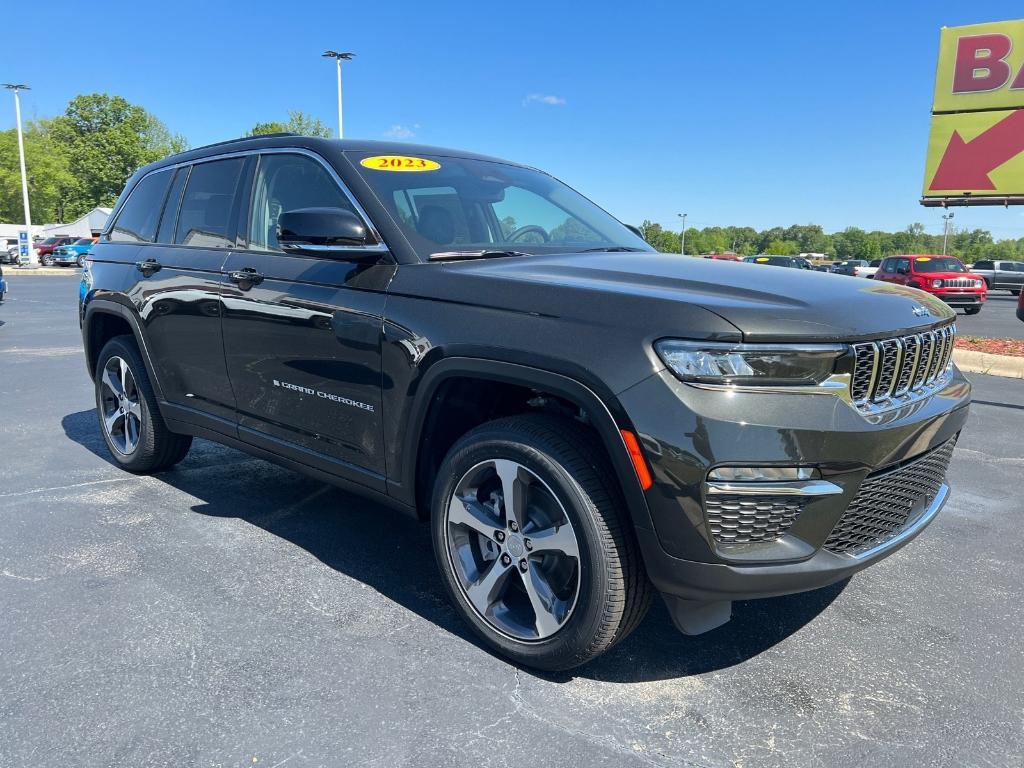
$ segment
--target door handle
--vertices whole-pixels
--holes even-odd
[[[231,281],[239,285],[240,290],[247,290],[263,281],[264,276],[251,267],[248,267],[241,270],[229,272],[228,277]]]
[[[151,258],[144,261],[135,262],[135,265],[138,271],[142,272],[143,276],[148,277],[162,269],[162,265],[154,259]]]

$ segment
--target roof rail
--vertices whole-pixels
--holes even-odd
[[[301,135],[293,132],[278,132],[272,133],[241,137],[191,148],[184,151],[189,152],[215,147],[261,138],[288,137],[295,137]]]

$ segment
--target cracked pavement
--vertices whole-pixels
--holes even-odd
[[[676,634],[660,602],[632,637],[600,659],[567,675],[543,676],[517,669],[479,646],[448,605],[437,580],[427,528],[383,508],[229,449],[199,440],[181,467],[155,477],[127,476],[105,459],[78,339],[74,281],[20,277],[0,312],[0,456],[0,766],[503,766],[815,766],[819,765],[1020,766],[1024,761],[1022,556],[1024,441],[1024,387],[1018,382],[973,375],[976,404],[951,466],[952,499],[936,521],[916,542],[846,583],[803,595],[737,604],[732,623],[699,638]]]

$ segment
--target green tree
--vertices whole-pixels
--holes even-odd
[[[246,135],[253,136],[277,133],[292,133],[304,136],[311,136],[327,138],[332,137],[332,131],[322,121],[299,110],[288,111],[288,122],[273,121],[257,123]]]
[[[790,240],[774,240],[767,245],[763,252],[770,255],[795,255],[800,252],[798,244]]]
[[[163,123],[140,106],[132,104],[120,96],[96,93],[77,96],[69,102],[64,114],[47,123],[47,134],[67,155],[69,172],[74,177],[74,185],[69,189],[62,218],[71,219],[84,213],[96,206],[112,206],[132,173],[140,167],[170,154],[184,150],[188,146],[182,136],[171,134]]]
[[[31,212],[35,221],[64,221],[68,197],[77,184],[69,169],[69,160],[64,148],[53,140],[49,133],[46,120],[27,124],[24,133],[24,141]],[[0,131],[0,220],[11,222],[23,222],[24,218],[19,158],[17,145],[16,130]]]

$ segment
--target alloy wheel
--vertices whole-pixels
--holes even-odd
[[[100,398],[103,426],[112,445],[120,454],[131,455],[138,445],[141,433],[141,409],[140,396],[135,379],[127,362],[119,356],[112,356],[107,361],[101,373],[100,388]]]
[[[463,593],[477,615],[498,632],[519,641],[540,641],[551,637],[566,624],[578,600],[580,584],[580,560],[578,540],[564,507],[547,484],[530,469],[513,460],[496,459],[478,463],[462,476],[448,502],[444,529],[448,559]]]

